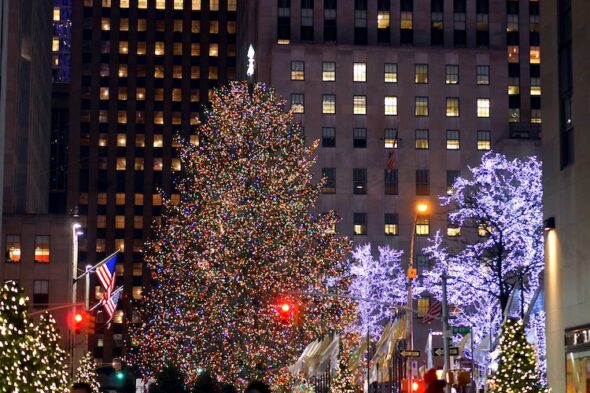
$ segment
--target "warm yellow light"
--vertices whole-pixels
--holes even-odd
[[[428,204],[421,202],[423,203],[418,203],[416,208],[419,213],[426,213],[424,212],[428,211]]]
[[[436,375],[438,380],[442,380],[443,378],[443,370],[436,370]]]

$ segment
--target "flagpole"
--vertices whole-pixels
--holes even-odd
[[[77,281],[93,271],[100,266],[105,263],[112,257],[120,252],[119,248],[116,251],[105,258],[93,266],[89,267],[86,268],[86,271],[74,279],[74,283],[78,282]]]

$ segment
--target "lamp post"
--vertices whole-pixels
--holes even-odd
[[[76,311],[77,291],[77,285],[76,278],[78,275],[78,237],[81,233],[81,224],[75,222],[72,226],[72,284],[71,310],[72,309],[71,316],[75,315]],[[73,330],[70,333],[70,346],[71,372],[73,373],[74,369],[75,359],[75,334]]]
[[[413,281],[416,277],[416,270],[414,267],[414,245],[415,241],[417,220],[419,216],[425,214],[429,208],[428,204],[424,202],[419,202],[416,206],[416,213],[413,221],[412,232],[410,242],[409,263],[407,272],[408,282],[408,292],[407,305],[409,309],[413,309],[413,295],[412,293]],[[413,314],[409,311],[407,312],[406,329],[406,345],[407,349],[413,349]],[[406,368],[407,378],[411,378],[411,365],[409,362]]]

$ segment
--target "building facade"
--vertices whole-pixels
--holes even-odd
[[[587,279],[590,275],[589,255],[587,241],[590,229],[585,218],[590,218],[590,208],[585,200],[590,187],[590,164],[588,154],[590,139],[585,130],[590,101],[584,86],[590,79],[590,57],[588,53],[588,38],[590,34],[587,18],[590,14],[590,3],[579,0],[550,0],[542,3],[543,62],[542,82],[544,99],[543,121],[545,125],[543,141],[544,167],[544,213],[546,221],[546,264],[545,281],[547,322],[546,326],[549,385],[554,393],[587,391],[590,386],[590,295]]]
[[[239,76],[245,78],[248,45],[255,49],[255,80],[267,83],[286,99],[304,128],[307,141],[320,140],[315,178],[326,177],[326,183],[317,208],[318,212],[334,209],[341,219],[336,230],[352,238],[356,244],[371,242],[374,246],[387,244],[405,251],[406,262],[414,224],[417,237],[414,262],[420,274],[430,263],[420,250],[437,230],[458,241],[470,231],[449,226],[446,212],[438,206],[438,196],[446,193],[456,177],[468,174],[467,165],[476,165],[484,153],[490,150],[503,152],[510,156],[538,155],[540,148],[540,93],[539,2],[526,0],[489,1],[441,0],[362,0],[346,1],[326,0],[266,0],[240,3],[238,49]],[[431,207],[426,215],[416,216],[415,205],[426,201]],[[415,306],[423,313],[429,308],[429,299],[420,299]],[[423,343],[426,329],[418,329],[416,342]],[[387,166],[391,155],[395,164]]]
[[[173,177],[181,169],[177,149],[179,145],[173,139],[177,134],[197,144],[196,127],[209,94],[213,88],[236,76],[236,0],[85,0],[72,2],[72,19],[68,155],[67,210],[79,212],[85,234],[80,243],[80,262],[95,264],[116,250],[121,250],[117,266],[117,286],[124,285],[124,292],[110,330],[105,328],[102,312],[97,318],[97,334],[90,339],[90,347],[100,364],[122,356],[128,323],[140,323],[137,308],[141,301],[143,288],[151,277],[143,265],[142,246],[150,231],[151,222],[161,215],[162,191],[177,201],[178,196],[173,187]],[[100,285],[93,281],[93,300],[100,295]]]

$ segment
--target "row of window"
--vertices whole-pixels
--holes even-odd
[[[386,83],[398,83],[398,67],[397,63],[385,63],[383,70],[383,81]],[[415,64],[414,77],[415,84],[425,84],[429,83],[429,64]],[[354,82],[367,82],[367,63],[363,62],[353,62],[352,77]],[[305,80],[305,61],[296,60],[291,62],[291,80],[296,81],[301,81]],[[459,64],[447,64],[445,67],[445,84],[459,84]],[[327,82],[331,82],[336,81],[336,62],[322,62],[322,81]],[[490,82],[490,65],[476,65],[476,84],[481,85],[488,85]]]
[[[128,143],[135,144],[136,147],[141,148],[146,147],[146,134],[136,134],[133,141],[128,141],[129,137],[123,133],[117,133],[115,136],[115,142],[117,147],[124,147],[128,145]],[[161,134],[154,134],[151,136],[152,140],[152,146],[155,148],[164,148],[164,136]],[[98,146],[105,148],[109,146],[109,134],[103,133],[98,133]],[[80,140],[80,146],[90,146],[90,133],[81,133]],[[198,135],[190,135],[189,140],[191,144],[198,146],[199,144],[199,139]],[[171,144],[172,148],[177,148],[181,147],[181,144],[172,139]]]
[[[190,47],[180,42],[174,42],[171,53],[176,56],[181,56],[185,53],[190,53],[190,56],[201,56],[201,44],[191,43]],[[160,41],[154,43],[153,55],[158,56],[163,56],[166,54],[165,43]],[[210,42],[208,45],[208,56],[215,57],[219,56],[219,43]],[[139,57],[147,54],[147,42],[137,42],[135,52]],[[118,41],[118,53],[125,55],[129,54],[129,45],[128,41]],[[111,45],[110,41],[102,41],[100,47],[100,53],[105,54],[111,53]],[[227,44],[227,57],[236,57],[236,44]]]
[[[172,112],[170,117],[167,122],[167,124],[179,125],[183,123],[182,118],[182,112]],[[116,122],[119,124],[127,124],[128,120],[128,112],[124,110],[121,110],[116,112]],[[153,124],[158,125],[164,125],[164,120],[165,116],[163,111],[153,111]],[[98,123],[109,123],[109,115],[112,111],[104,110],[98,110]],[[134,111],[135,115],[135,124],[144,124],[146,120],[144,111]],[[90,111],[84,109],[81,113],[81,123],[91,123],[91,118]],[[189,119],[189,125],[195,125],[199,124],[198,116],[198,112],[191,112]]]
[[[163,65],[154,64],[153,77],[157,79],[162,79],[167,76],[171,76],[175,79],[183,79],[183,67],[180,65],[173,65],[170,67],[166,67]],[[133,72],[130,73],[137,78],[145,78],[147,75],[145,64],[135,64],[133,67]],[[197,66],[184,67],[191,79],[196,80],[201,78],[201,68]],[[117,68],[114,70],[116,75],[120,78],[127,78],[129,74],[129,66],[126,64],[119,64]],[[210,65],[207,68],[207,79],[212,80],[218,80],[218,67]],[[100,77],[108,77],[112,74],[109,64],[103,63],[100,66]],[[228,67],[228,78],[230,79],[234,76],[235,70],[233,67]],[[86,71],[84,68],[83,73],[86,74],[91,75],[91,70]],[[136,98],[139,100],[144,100],[145,96]],[[142,90],[138,86],[137,91]]]
[[[352,193],[358,195],[363,195],[367,194],[367,168],[352,168]],[[415,171],[415,187],[416,195],[423,196],[430,195],[430,170],[420,169]],[[398,176],[398,170],[384,170],[384,195],[399,195]],[[322,175],[324,182],[321,190],[323,194],[336,194],[336,168],[322,168]],[[447,173],[447,193],[451,192],[455,179],[459,176],[460,172],[456,170],[449,170]]]
[[[446,117],[460,117],[460,101],[459,97],[445,97],[445,113]],[[430,112],[429,103],[429,97],[423,96],[417,96],[415,99],[415,116],[422,117],[429,116]],[[354,115],[367,115],[367,95],[353,95],[352,106]],[[332,94],[322,94],[322,114],[336,114],[336,95]],[[389,116],[394,116],[398,115],[398,96],[385,96],[383,101],[384,103],[384,115]],[[490,98],[477,98],[476,116],[480,118],[486,118],[490,117]],[[291,96],[291,107],[294,113],[305,113],[304,94],[294,92]]]
[[[151,200],[151,206],[162,206],[162,194],[151,194],[146,197]],[[143,206],[145,198],[144,194],[140,193],[131,194],[135,206]],[[121,206],[126,205],[126,193],[115,193],[115,204]],[[100,192],[95,195],[97,196],[96,200],[98,205],[106,205],[108,196],[106,192]],[[89,193],[80,193],[79,200],[79,205],[88,205],[89,201]],[[180,195],[172,193],[170,197],[171,202],[176,205],[180,202]]]
[[[138,18],[136,26],[131,25],[131,31],[136,27],[136,32],[144,32],[148,30],[148,21],[144,18]],[[220,31],[220,22],[215,20],[210,20],[208,30],[209,34],[218,34]],[[179,19],[172,20],[172,31],[175,32],[182,33],[184,28],[184,21]],[[118,30],[123,31],[129,31],[130,27],[129,18],[119,18]],[[199,20],[190,20],[190,32],[196,34],[201,32],[201,24]],[[156,20],[154,24],[155,30],[157,32],[166,32],[166,20]],[[227,21],[225,26],[228,34],[236,34],[237,29],[236,21]],[[112,27],[110,18],[101,18],[101,31],[110,31]]]
[[[34,241],[34,262],[37,263],[46,264],[50,262],[50,236],[46,235],[36,235]],[[6,249],[5,262],[10,263],[21,263],[21,235],[6,235]]]
[[[203,2],[207,2],[207,0],[173,0],[170,9],[177,10],[185,10],[185,6],[194,11],[198,11],[202,9]],[[155,5],[155,9],[166,10],[166,6],[167,0],[137,0],[137,8],[142,9],[148,9],[148,4]],[[208,0],[209,10],[214,11],[220,11],[220,0]],[[227,11],[237,11],[237,0],[227,0]],[[119,0],[118,3],[120,8],[129,8],[131,0]],[[112,0],[102,0],[102,7],[112,7]],[[93,7],[93,0],[84,0],[84,5],[88,7]]]
[[[417,129],[415,132],[415,149],[429,149],[430,146],[429,129]],[[328,148],[336,146],[336,128],[332,127],[323,127],[322,131],[321,146]],[[367,148],[367,128],[353,128],[353,148]],[[491,132],[488,130],[478,130],[476,146],[477,150],[491,150]],[[456,150],[460,149],[460,130],[446,130],[446,150]],[[398,137],[396,129],[384,129],[384,133],[383,138],[384,148],[398,148]]]

